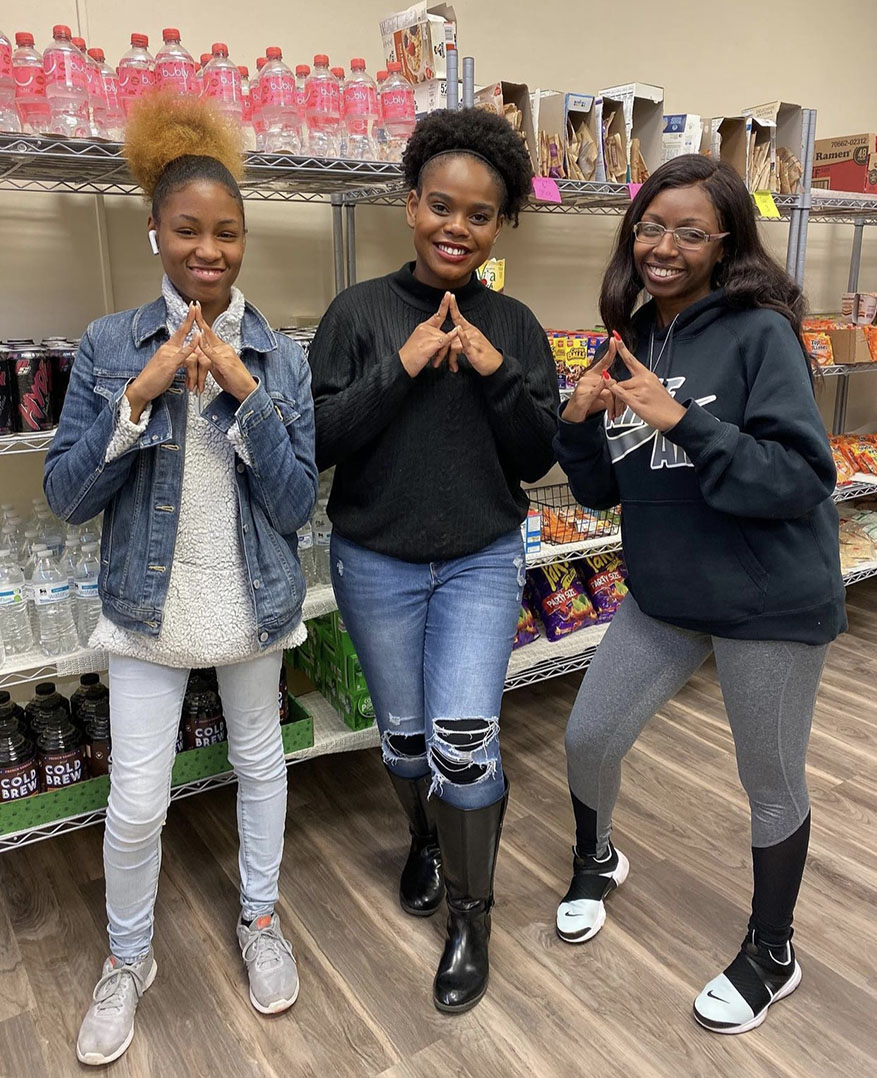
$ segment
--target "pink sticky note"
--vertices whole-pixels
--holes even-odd
[[[635,198],[639,191],[642,186],[642,183],[628,183],[629,194],[631,201]]]
[[[556,203],[558,204],[562,202],[562,198],[557,184],[555,180],[549,177],[537,177],[532,178],[532,186],[535,197],[540,201]]]

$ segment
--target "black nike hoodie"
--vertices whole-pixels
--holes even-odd
[[[554,448],[580,504],[599,509],[622,504],[622,536],[631,592],[645,614],[684,628],[730,638],[798,641],[814,645],[828,643],[846,628],[844,591],[839,558],[838,515],[831,496],[836,484],[835,468],[802,348],[786,318],[765,309],[734,310],[720,289],[682,311],[671,332],[655,328],[655,303],[646,303],[634,316],[639,361],[654,368],[673,396],[686,407],[686,416],[663,436],[628,411],[609,426],[604,412],[579,423],[561,422]],[[630,375],[618,361],[612,375],[622,381]]]

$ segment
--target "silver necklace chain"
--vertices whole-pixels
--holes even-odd
[[[650,338],[648,364],[650,373],[655,373],[660,363],[666,348],[672,336],[673,330],[679,315],[678,313],[670,324],[667,334],[659,352],[657,359],[653,365],[653,358],[655,339],[655,330],[653,325],[651,332]]]

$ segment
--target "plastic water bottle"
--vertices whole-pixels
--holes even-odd
[[[84,40],[79,37],[74,37],[73,42],[84,56],[86,64],[90,136],[95,139],[108,139],[106,128],[106,102],[100,65],[90,55]]]
[[[392,161],[401,161],[404,150],[416,124],[414,92],[412,85],[401,75],[402,65],[397,62],[390,62],[388,66],[388,77],[381,87],[380,94],[384,127],[387,140],[387,158]]]
[[[339,94],[339,122],[337,142],[335,155],[342,158],[346,156],[346,131],[344,121],[344,87],[346,79],[346,74],[343,67],[331,67],[331,72],[335,77],[338,82]]]
[[[196,67],[194,59],[181,43],[180,31],[175,28],[166,28],[162,30],[163,46],[158,51],[155,58],[155,68],[156,86],[158,90],[181,96],[193,95],[197,96],[200,92],[196,75]]]
[[[24,575],[9,549],[4,548],[0,550],[0,632],[7,654],[14,655],[26,652],[33,648],[34,643],[28,610]]]
[[[306,110],[308,133],[308,149],[310,154],[316,157],[336,157],[338,153],[341,120],[340,113],[340,84],[329,68],[329,58],[324,54],[319,54],[314,57],[314,68],[306,83]]]
[[[77,635],[74,623],[67,577],[49,551],[43,549],[40,553],[33,573],[32,584],[39,626],[41,648],[47,656],[57,656],[73,651],[77,648]]]
[[[43,60],[46,82],[46,94],[50,112],[50,128],[52,134],[78,138],[89,138],[88,97],[88,83],[86,58],[73,43],[70,28],[64,25],[56,25],[53,29],[53,43],[44,51]]]
[[[292,71],[283,61],[281,48],[269,46],[266,50],[266,63],[262,69],[260,77],[260,97],[264,144],[265,151],[273,153],[284,152],[299,154],[301,147],[298,135],[295,102],[296,86]]]
[[[77,597],[75,587],[76,568],[81,557],[80,544],[80,539],[76,536],[69,538],[60,559],[60,563],[67,576],[74,613],[74,621],[76,618]]]
[[[239,65],[238,69],[241,79],[242,107],[242,120],[243,146],[245,150],[254,151],[257,147],[254,125],[252,94],[248,67]]]
[[[128,118],[133,107],[140,98],[155,89],[155,61],[148,49],[148,35],[133,33],[131,37],[131,47],[120,60],[118,65],[119,89],[124,113]]]
[[[107,138],[113,141],[122,141],[125,118],[121,102],[118,75],[109,65],[106,61],[104,51],[99,48],[88,49],[89,56],[94,60],[98,67],[101,81],[101,106],[104,110],[103,123]]]
[[[9,549],[14,560],[18,562],[23,561],[23,549],[24,541],[22,524],[18,516],[10,516],[0,531],[0,546]]]
[[[298,545],[298,555],[302,571],[309,586],[316,584],[316,579],[313,530],[309,521],[297,531]]]
[[[204,70],[209,62],[212,60],[212,53],[201,53],[199,63],[196,73],[197,83],[197,91],[200,97],[204,95]]]
[[[82,556],[75,568],[75,580],[76,606],[75,615],[78,638],[81,646],[86,647],[100,615],[101,605],[98,584],[100,569],[100,564],[97,553],[97,544],[87,543],[82,546]]]
[[[21,132],[22,128],[16,105],[15,80],[13,70],[11,41],[0,30],[0,131],[15,133]]]
[[[39,640],[39,622],[37,614],[33,583],[33,578],[40,556],[44,553],[48,553],[47,548],[42,544],[36,544],[24,557],[20,563],[25,580],[25,594],[28,606],[28,614],[35,640]]]
[[[203,96],[214,101],[222,113],[240,126],[242,121],[242,94],[241,77],[237,67],[229,60],[228,49],[226,43],[218,42],[212,46],[213,51],[212,58],[203,70]]]
[[[377,88],[375,82],[367,73],[364,58],[353,58],[351,62],[351,74],[344,84],[343,107],[344,126],[346,133],[346,158],[362,160],[377,160],[374,142],[374,130],[377,120]]]
[[[317,585],[326,585],[331,583],[330,558],[330,546],[332,531],[332,526],[327,514],[325,504],[321,502],[313,519],[314,552],[315,566],[314,580]]]
[[[296,121],[301,153],[304,154],[308,152],[307,119],[307,80],[310,75],[311,70],[309,65],[296,65],[295,74],[295,101]]]
[[[249,82],[252,112],[252,123],[255,137],[256,149],[264,152],[264,133],[265,129],[262,111],[261,88],[261,73],[267,62],[267,57],[259,57],[256,61],[256,71]]]
[[[16,48],[12,55],[12,63],[15,86],[15,101],[23,131],[36,134],[49,130],[51,125],[49,108],[46,96],[46,81],[42,54],[35,48],[33,35],[26,32],[20,32],[15,35]]]

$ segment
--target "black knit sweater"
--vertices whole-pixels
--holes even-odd
[[[461,312],[504,356],[498,371],[485,378],[463,361],[458,374],[429,365],[414,379],[403,368],[398,351],[416,327],[438,309],[443,293],[414,279],[411,263],[393,274],[351,287],[335,298],[322,320],[310,350],[316,415],[317,464],[320,470],[337,465],[328,513],[339,534],[376,552],[415,563],[458,558],[480,550],[520,524],[529,504],[520,484],[540,479],[555,461],[551,443],[557,428],[558,391],[555,367],[545,333],[530,310],[518,301],[484,288],[475,277],[455,293]]]

